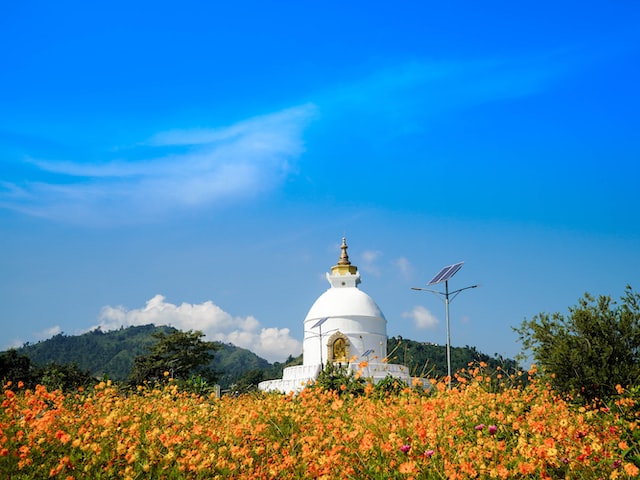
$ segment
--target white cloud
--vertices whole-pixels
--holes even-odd
[[[436,329],[439,323],[438,319],[426,308],[422,306],[415,306],[412,310],[408,312],[404,312],[402,315],[403,318],[408,318],[413,320],[415,326],[419,329],[423,329],[432,330]]]
[[[403,115],[412,107],[433,115],[490,101],[524,97],[543,91],[557,78],[569,69],[570,58],[566,50],[547,54],[516,58],[499,57],[469,60],[452,60],[446,61],[426,60],[405,62],[380,69],[365,77],[332,92],[332,97],[345,108],[362,108],[368,113],[373,109],[386,112],[397,118],[392,111],[399,108]],[[472,83],[467,80],[471,77],[475,78]]]
[[[393,264],[399,271],[401,276],[406,280],[411,280],[413,272],[412,266],[409,260],[405,257],[400,257],[393,262]]]
[[[362,270],[375,276],[380,276],[380,271],[377,265],[376,266],[376,261],[382,256],[382,252],[377,250],[366,250],[361,253],[362,264],[358,267]]]
[[[36,333],[35,336],[38,340],[44,340],[52,337],[62,332],[61,328],[58,324],[49,328],[43,330]]]
[[[14,338],[9,341],[0,347],[2,350],[17,349],[23,346],[25,343],[24,341],[18,338]]]
[[[105,306],[100,313],[100,323],[91,329],[99,327],[106,331],[130,326],[151,324],[172,326],[181,330],[198,330],[203,332],[207,340],[228,343],[247,349],[270,361],[283,361],[290,355],[298,355],[302,348],[301,342],[291,337],[289,328],[266,328],[261,326],[259,321],[254,316],[234,317],[210,301],[199,304],[184,303],[177,305],[167,302],[164,296],[157,295],[147,301],[143,308],[129,310],[122,306]]]
[[[223,206],[231,202],[252,198],[276,187],[293,171],[296,158],[304,151],[302,132],[315,113],[315,106],[308,104],[253,118],[227,127],[214,129],[176,130],[159,133],[146,142],[141,142],[136,148],[151,150],[151,158],[144,160],[117,159],[95,163],[33,159],[26,160],[41,170],[42,175],[50,174],[51,181],[13,183],[3,182],[0,189],[0,206],[17,210],[31,215],[79,223],[137,223],[176,211],[203,206]]]
[[[254,146],[267,142],[261,146],[271,148],[273,141],[283,149],[287,150],[296,147],[291,145],[291,139],[295,142],[300,132],[300,121],[306,122],[315,113],[315,106],[310,103],[271,114],[254,117],[225,128],[175,130],[158,133],[145,143],[156,146],[197,145],[205,145],[247,137],[253,140]]]

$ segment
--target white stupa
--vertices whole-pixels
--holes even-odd
[[[298,392],[315,379],[328,361],[351,367],[355,371],[360,370],[363,377],[372,379],[374,384],[389,375],[410,383],[411,379],[405,366],[387,363],[387,345],[386,320],[383,314],[371,297],[357,287],[362,282],[357,268],[348,259],[346,239],[343,237],[339,261],[326,276],[330,286],[315,302],[310,309],[304,321],[303,365],[288,367],[283,370],[283,379],[266,381],[259,384],[259,389],[265,391]]]

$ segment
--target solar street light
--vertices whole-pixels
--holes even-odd
[[[444,267],[438,272],[426,286],[429,286],[444,282],[445,284],[445,292],[424,288],[412,287],[412,290],[426,291],[434,294],[443,295],[445,299],[446,331],[446,349],[447,363],[448,387],[451,388],[451,366],[450,343],[450,329],[449,304],[459,293],[465,290],[478,287],[478,285],[469,286],[450,292],[449,291],[448,282],[457,272],[463,266],[464,262],[460,262],[455,264]]]

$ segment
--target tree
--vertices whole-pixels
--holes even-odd
[[[3,385],[10,381],[16,384],[20,381],[24,383],[26,387],[33,388],[38,380],[37,375],[29,357],[19,354],[14,348],[0,354],[0,380]]]
[[[62,364],[52,363],[43,368],[40,373],[39,383],[51,390],[59,389],[65,391],[72,391],[82,387],[86,387],[95,385],[96,381],[91,375],[89,371],[84,371],[75,364]]]
[[[207,367],[213,358],[213,351],[218,348],[215,343],[201,340],[204,335],[201,331],[192,331],[184,332],[176,330],[168,334],[164,332],[157,332],[152,335],[158,341],[148,348],[148,354],[137,356],[134,360],[133,368],[129,379],[131,383],[138,384],[148,381],[157,381],[166,376],[179,379],[185,379],[192,375],[199,375],[208,380],[214,381],[214,374]]]
[[[619,304],[607,296],[601,296],[596,299],[587,293],[575,306],[569,309],[569,315],[541,313],[523,322],[519,328],[515,328],[525,349],[531,351],[536,362],[553,387],[560,392],[581,395],[585,400],[604,399],[616,393],[616,384],[625,387],[640,384],[640,295],[627,286]]]

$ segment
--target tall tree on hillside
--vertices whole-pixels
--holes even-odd
[[[199,331],[192,331],[184,332],[176,330],[168,334],[161,332],[152,334],[158,341],[150,347],[147,354],[136,357],[129,380],[134,384],[139,384],[148,381],[158,380],[167,376],[171,378],[185,379],[192,375],[199,375],[208,380],[215,380],[213,372],[207,367],[213,358],[213,353],[218,347],[215,343],[202,340],[204,334]]]
[[[576,306],[569,308],[569,315],[541,313],[523,322],[519,328],[515,328],[525,349],[531,351],[536,362],[553,387],[560,392],[582,395],[586,400],[601,399],[614,394],[618,384],[624,387],[640,384],[640,295],[627,286],[619,304],[606,295],[596,298],[586,293]]]

